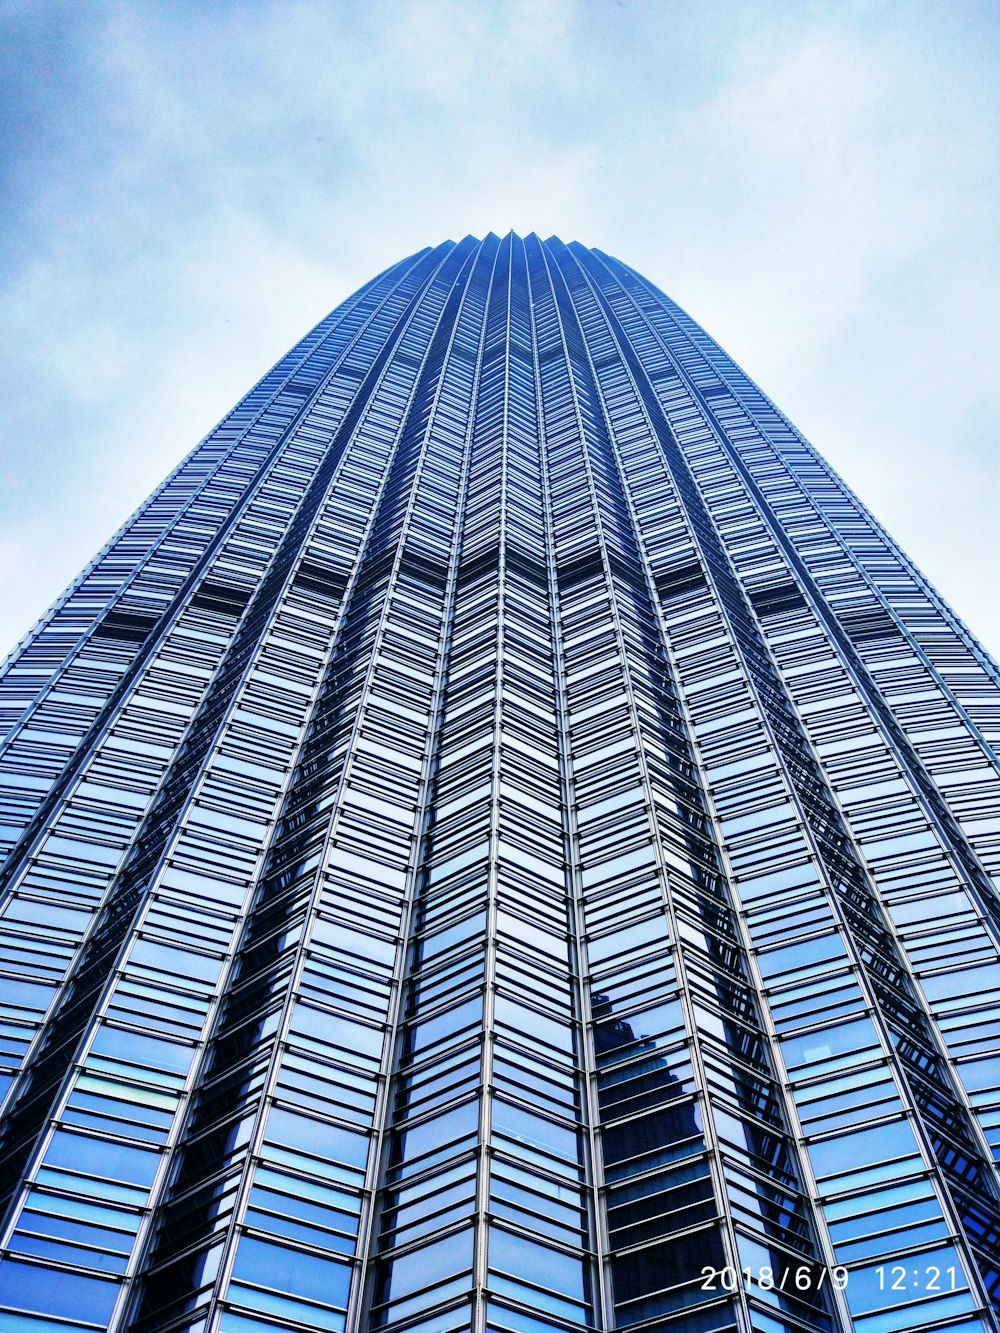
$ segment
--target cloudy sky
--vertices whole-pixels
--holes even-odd
[[[3,437],[0,441],[0,653],[15,641],[166,472],[307,328],[375,272],[428,243],[513,228],[597,245],[641,270],[699,319],[839,469],[995,654],[1000,653],[1000,376],[997,371],[1000,294],[1000,7],[992,0],[829,0],[699,0],[88,0],[6,0],[0,11],[4,233],[0,247]]]

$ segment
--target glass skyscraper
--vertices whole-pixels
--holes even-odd
[[[493,234],[419,252],[377,277],[308,334],[182,462],[15,650],[0,682],[6,740],[0,756],[4,1096],[0,1126],[0,1328],[5,1333],[248,1333],[639,1330],[660,1333],[829,1333],[1000,1328],[1000,1187],[991,1151],[1000,1141],[1000,675],[997,667],[885,532],[779,411],[691,319],[641,276],[596,249]]]

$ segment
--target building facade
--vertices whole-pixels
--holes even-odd
[[[768,399],[684,312],[624,264],[574,243],[492,236],[424,250],[380,275],[329,316],[268,373],[123,527],[13,654],[1,679],[3,1105],[0,1109],[0,1325],[5,1333],[244,1333],[644,1330],[672,1333],[785,1333],[998,1328],[1000,1080],[1000,678],[997,667],[862,505]]]

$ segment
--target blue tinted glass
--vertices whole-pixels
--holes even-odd
[[[99,1279],[4,1258],[0,1263],[0,1305],[27,1311],[35,1311],[66,1319],[76,1319],[103,1324],[109,1319],[119,1288],[117,1284]]]
[[[585,1294],[584,1268],[580,1259],[537,1243],[494,1226],[489,1229],[488,1258],[490,1267],[511,1274],[525,1277],[550,1291],[583,1302]]]
[[[64,1167],[75,1171],[148,1186],[152,1181],[160,1160],[160,1155],[106,1140],[57,1130],[45,1156],[46,1165]]]
[[[289,1295],[328,1304],[342,1308],[346,1307],[351,1271],[348,1265],[290,1248],[267,1243],[249,1236],[240,1239],[233,1270],[233,1278],[272,1288]]]
[[[866,1129],[832,1139],[810,1144],[809,1153],[817,1175],[821,1177],[880,1163],[893,1158],[917,1154],[917,1144],[910,1126],[904,1121],[897,1120],[884,1125]]]
[[[268,1141],[295,1148],[317,1157],[344,1162],[360,1167],[367,1161],[368,1138],[328,1123],[294,1113],[274,1106],[269,1113],[266,1126],[266,1137]]]
[[[501,1132],[512,1138],[543,1149],[558,1156],[575,1161],[578,1153],[576,1133],[559,1124],[497,1098],[493,1104],[493,1126],[496,1131]]]
[[[409,1252],[396,1258],[391,1262],[389,1274],[382,1299],[396,1301],[418,1289],[470,1268],[472,1263],[472,1230],[467,1228],[438,1241]]]

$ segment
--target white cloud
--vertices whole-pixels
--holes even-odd
[[[740,3],[672,4],[606,0],[389,0],[333,4],[292,0],[284,4],[70,7],[64,23],[24,25],[29,5],[7,18],[26,74],[24,99],[63,89],[9,122],[31,128],[13,149],[20,183],[6,274],[3,384],[10,437],[0,452],[7,499],[0,512],[13,541],[0,594],[0,640],[11,642],[153,485],[296,338],[362,281],[405,254],[446,237],[515,227],[601,246],[641,270],[692,311],[830,457],[996,651],[1000,638],[989,573],[1000,552],[997,517],[999,392],[993,365],[1000,278],[997,250],[997,53],[976,5]],[[33,62],[53,78],[30,80]]]

